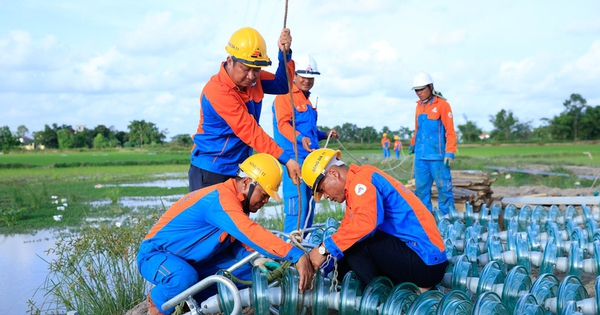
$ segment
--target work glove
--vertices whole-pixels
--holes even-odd
[[[282,266],[281,265],[273,260],[268,258],[258,258],[254,260],[253,264],[254,266],[258,266],[261,272],[265,274],[278,268]]]
[[[410,155],[414,154],[414,146],[411,145],[409,148],[408,153],[408,155]]]
[[[444,160],[444,165],[448,168],[450,167],[453,161],[454,160],[450,157],[445,157]]]

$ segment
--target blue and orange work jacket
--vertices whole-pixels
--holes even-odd
[[[436,265],[447,260],[444,243],[440,234],[434,217],[418,198],[400,182],[375,167],[366,165],[364,166],[350,165],[346,178],[345,192],[346,200],[346,211],[338,231],[324,241],[325,246],[330,253],[339,259],[343,256],[343,252],[354,244],[372,236],[377,229],[396,237],[406,243],[428,265]]]
[[[178,256],[191,264],[201,264],[234,243],[234,255],[239,258],[253,249],[270,258],[295,262],[304,254],[302,250],[284,241],[250,219],[248,215],[243,210],[242,202],[245,197],[238,191],[235,179],[230,179],[222,183],[197,190],[186,195],[170,207],[148,233],[143,241],[141,248],[169,252]]]
[[[317,129],[317,111],[307,96],[295,85],[292,86],[292,94],[294,105],[295,124],[296,130],[292,127],[292,108],[289,95],[279,95],[275,98],[272,109],[273,113],[274,139],[289,155],[294,156],[294,140],[297,144],[298,156],[301,161],[310,153],[302,147],[302,137],[309,137],[311,144],[310,149],[319,149],[319,140],[326,139],[326,132]]]
[[[382,148],[389,149],[390,145],[390,141],[388,137],[383,137],[381,140],[381,142]]]
[[[446,157],[454,158],[454,154],[456,151],[456,135],[453,120],[453,115],[450,106],[447,101],[434,95],[429,102],[425,103],[421,101],[417,101],[415,120],[415,130],[411,139],[411,148],[414,148],[415,158],[425,160],[442,160]]]
[[[193,137],[194,145],[191,152],[190,163],[198,168],[221,174],[234,176],[242,162],[251,155],[254,149],[259,152],[269,154],[277,158],[281,163],[286,164],[291,156],[283,151],[275,142],[258,124],[260,118],[264,94],[285,94],[289,91],[283,58],[283,53],[279,51],[279,65],[275,74],[265,71],[261,71],[259,80],[252,87],[247,87],[245,91],[240,90],[230,78],[224,68],[226,63],[222,63],[219,73],[213,76],[205,86],[200,97],[200,120],[196,133]],[[291,54],[288,54],[288,68],[292,65]]]

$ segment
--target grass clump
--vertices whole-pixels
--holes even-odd
[[[98,227],[85,227],[75,235],[61,238],[56,242],[56,246],[48,250],[46,254],[56,257],[48,262],[49,273],[43,286],[47,300],[40,306],[30,301],[30,314],[38,315],[52,310],[53,305],[59,305],[67,310],[75,310],[80,314],[100,315],[109,314],[124,314],[138,303],[143,300],[148,289],[147,284],[136,268],[136,253],[143,238],[154,222],[158,219],[158,215],[147,217],[131,217],[120,227],[110,224],[104,224]]]

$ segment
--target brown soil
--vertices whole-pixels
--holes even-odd
[[[492,185],[493,196],[495,200],[503,197],[522,196],[545,194],[548,196],[591,196],[594,192],[596,190],[600,189],[600,180],[594,182],[592,187],[586,187],[563,189],[544,186],[532,186],[508,187]],[[600,167],[582,166],[563,166],[563,168],[574,175],[600,176]],[[527,170],[551,172],[552,170],[548,165],[529,164],[517,167],[520,169]],[[511,174],[509,172],[497,172],[501,175]]]

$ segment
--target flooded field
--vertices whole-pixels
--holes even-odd
[[[54,246],[60,232],[51,230],[43,230],[30,234],[0,235],[0,265],[4,271],[0,275],[0,314],[25,314],[29,309],[27,300],[32,300],[40,307],[45,300],[44,292],[39,291],[48,274],[48,265],[46,261],[51,261],[53,257],[47,255],[46,251]],[[124,208],[129,208],[132,212],[145,211],[157,212],[157,210],[168,209],[170,205],[177,201],[184,194],[176,194],[164,196],[144,197],[127,196],[118,198],[115,202],[108,199],[92,201],[86,204],[90,210],[113,205]],[[106,187],[125,186],[156,187],[188,187],[187,179],[170,178],[181,174],[168,175],[164,173],[159,179],[144,182],[113,185],[104,185],[97,189],[102,189]],[[282,217],[282,205],[269,205],[255,213],[251,214],[251,218]],[[119,226],[127,218],[123,217],[90,217],[85,220],[90,224],[110,223]],[[318,204],[316,211],[320,211],[322,205]],[[63,315],[67,310],[59,310]]]

